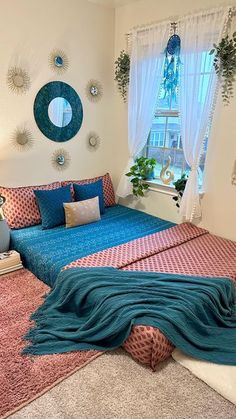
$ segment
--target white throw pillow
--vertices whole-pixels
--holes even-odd
[[[101,218],[99,206],[99,200],[98,196],[87,200],[69,203],[64,203],[65,216],[66,226],[68,228],[86,224],[94,222],[100,220]]]

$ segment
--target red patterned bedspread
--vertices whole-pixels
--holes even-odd
[[[184,223],[158,233],[146,236],[112,248],[96,253],[75,261],[65,267],[65,269],[76,267],[109,266],[125,270],[131,270],[165,272],[189,275],[193,275],[215,277],[230,277],[236,280],[236,243],[213,235],[207,231],[188,223]],[[159,362],[169,357],[172,352],[174,347],[159,329],[142,325],[133,327],[132,331],[128,339],[124,342],[123,346],[133,357],[141,362],[149,365],[154,369]]]

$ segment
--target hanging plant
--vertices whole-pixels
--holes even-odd
[[[235,82],[236,70],[236,32],[234,32],[231,39],[228,34],[226,37],[222,38],[218,45],[213,44],[214,48],[210,51],[210,55],[215,54],[214,62],[213,63],[217,76],[220,78],[222,86],[222,94],[223,102],[227,105],[229,104],[230,100],[234,95],[233,90],[233,82]]]
[[[130,58],[128,54],[123,50],[122,50],[119,56],[115,62],[115,80],[118,84],[118,88],[125,103],[127,100],[127,95],[129,82],[130,64]]]
[[[131,178],[131,182],[133,186],[133,194],[138,197],[139,196],[143,197],[145,192],[149,187],[148,183],[144,181],[147,180],[153,179],[154,175],[154,169],[156,164],[156,160],[153,158],[149,159],[145,157],[140,157],[135,160],[135,164],[131,167],[129,172],[125,175]]]
[[[172,198],[176,203],[176,205],[179,209],[180,205],[180,203],[185,189],[188,178],[186,174],[184,172],[181,177],[181,178],[174,182],[173,183],[174,186],[178,194]]]

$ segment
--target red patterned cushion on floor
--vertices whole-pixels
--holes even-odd
[[[42,189],[43,190],[50,190],[58,188],[61,186],[61,182],[56,182],[46,185],[32,186],[20,187],[12,188],[0,187],[0,193],[6,198],[6,202],[3,208],[6,219],[10,228],[15,229],[22,228],[34,225],[40,224],[41,220],[40,213],[37,205],[35,196],[33,191]]]
[[[95,178],[79,180],[73,180],[63,181],[61,182],[62,186],[66,186],[69,184],[74,184],[72,183],[79,184],[86,184],[95,182],[98,180],[102,179],[103,183],[103,187],[104,199],[105,207],[108,207],[116,205],[115,196],[113,185],[109,173],[104,174],[106,175],[95,177]]]
[[[159,329],[149,326],[145,326],[139,325],[133,327],[131,333],[126,341],[124,342],[123,347],[126,351],[130,353],[132,357],[140,362],[150,366],[154,370],[159,362],[163,361],[169,357],[173,351],[174,347],[171,343],[163,334]]]

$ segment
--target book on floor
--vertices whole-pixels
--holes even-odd
[[[19,264],[9,268],[1,269],[0,270],[0,275],[1,275],[15,271],[19,269],[22,269],[23,267],[22,263]]]
[[[0,274],[8,273],[9,272],[19,269],[23,267],[22,264],[21,258],[19,253],[13,250],[10,251],[1,253],[0,254]]]

